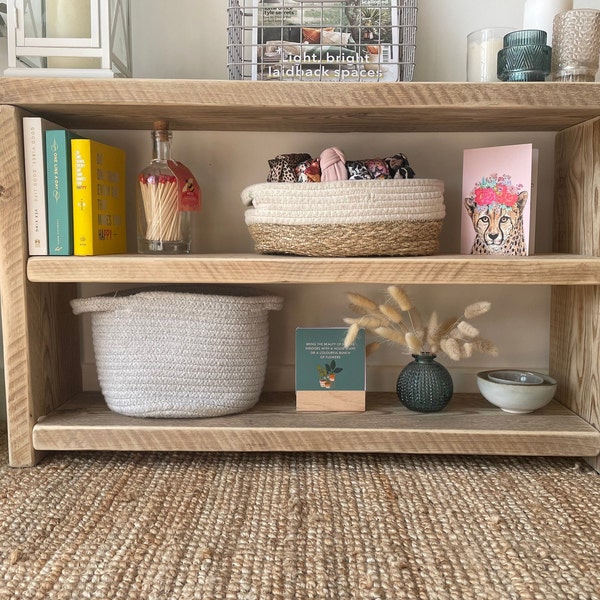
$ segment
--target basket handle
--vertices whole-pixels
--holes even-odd
[[[278,296],[266,296],[264,298],[262,308],[265,310],[281,310],[283,306],[283,298]]]
[[[84,298],[78,298],[71,300],[70,304],[75,315],[98,312],[111,312],[122,306],[124,302],[127,298],[116,296],[94,296],[96,297]]]
[[[79,298],[71,300],[70,304],[75,315],[87,313],[107,312],[111,312],[123,307],[125,303],[130,302],[129,297],[116,296],[98,296],[87,298]],[[260,310],[281,310],[283,306],[283,298],[278,296],[264,296],[260,305]]]

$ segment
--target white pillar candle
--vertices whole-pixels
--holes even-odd
[[[513,28],[498,27],[479,30],[471,33],[467,36],[467,81],[472,82],[495,82],[499,81],[497,77],[497,58],[498,52],[503,46],[503,36],[515,29]]]
[[[91,38],[91,0],[46,0],[46,38]],[[100,64],[98,58],[78,57],[48,57],[48,67],[53,68],[99,68]]]
[[[546,31],[549,46],[552,42],[553,21],[556,14],[573,8],[573,0],[526,0],[524,7],[523,29],[536,29]]]

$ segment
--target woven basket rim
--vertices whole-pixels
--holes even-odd
[[[243,204],[249,206],[260,197],[265,198],[279,197],[287,200],[295,196],[304,202],[307,198],[314,197],[333,196],[337,193],[343,193],[343,197],[347,199],[349,192],[364,195],[366,191],[371,194],[395,194],[402,192],[407,194],[417,192],[437,192],[443,195],[444,187],[444,181],[435,179],[416,179],[345,180],[344,181],[322,182],[307,184],[280,182],[259,183],[251,185],[242,190],[241,195]]]
[[[178,302],[193,300],[197,302],[202,299],[209,306],[217,305],[224,307],[230,305],[234,307],[243,305],[247,308],[251,306],[264,310],[280,310],[283,305],[283,298],[256,288],[235,286],[210,285],[200,286],[189,286],[184,284],[180,285],[132,288],[89,297],[72,299],[70,303],[74,314],[109,312],[122,309],[147,308],[151,303]]]

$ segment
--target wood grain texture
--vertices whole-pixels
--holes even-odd
[[[507,83],[489,84],[467,83],[382,83],[375,85],[360,83],[260,82],[247,81],[128,79],[96,80],[95,79],[0,78],[0,103],[19,106],[71,128],[149,129],[158,115],[169,120],[173,129],[217,130],[256,130],[341,132],[352,131],[384,132],[397,131],[507,131],[560,130],[600,115],[600,98],[598,83]]]
[[[332,412],[332,411],[345,412],[352,411],[357,412],[361,412],[365,411],[366,405],[366,395],[364,391],[340,391],[332,390],[324,391],[297,390],[295,394],[296,400],[296,412]]]
[[[11,107],[1,106],[0,111],[0,199],[0,295],[2,302],[3,344],[9,442],[9,456],[11,464],[20,465],[32,464],[36,459],[31,437],[31,431],[36,418],[44,412],[36,412],[33,402],[32,382],[29,376],[32,367],[28,341],[29,330],[37,324],[29,322],[28,286],[25,275],[25,268],[27,253],[27,241],[24,193],[23,149],[21,131],[22,112]]]
[[[550,339],[550,372],[556,375],[559,382],[558,394],[563,403],[600,430],[600,288],[596,285],[581,287],[556,287],[552,289]],[[553,248],[558,252],[575,252],[597,257],[600,252],[600,121],[596,119],[560,133],[557,137],[556,146],[554,226]],[[600,459],[594,458],[589,461],[600,472]]]
[[[32,445],[31,430],[37,418],[48,413],[60,404],[65,397],[81,390],[81,375],[79,366],[79,342],[77,321],[68,307],[68,300],[76,295],[76,285],[32,284],[26,280],[27,239],[24,195],[25,191],[21,136],[22,111],[4,105],[0,110],[0,129],[3,133],[0,139],[0,226],[2,230],[0,236],[0,295],[2,299],[2,314],[10,463],[14,466],[27,466],[35,463],[39,458]]]
[[[0,104],[14,105],[0,107],[0,253],[0,290],[4,328],[11,465],[32,465],[44,449],[233,450],[358,451],[597,456],[600,451],[598,427],[599,380],[600,250],[598,203],[600,84],[536,84],[400,83],[376,85],[172,80],[105,80],[0,78]],[[197,255],[170,258],[127,255],[111,257],[27,258],[21,124],[22,108],[71,128],[149,129],[158,115],[171,121],[173,129],[273,131],[367,132],[438,131],[562,131],[557,138],[555,255],[497,258],[454,256],[325,260],[251,255]],[[61,404],[81,389],[76,322],[68,306],[77,282],[153,283],[158,282],[305,283],[366,282],[481,284],[482,261],[486,261],[486,284],[553,284],[551,370],[559,381],[559,399],[583,418],[555,402],[533,415],[507,415],[476,397],[457,397],[445,411],[431,415],[412,413],[383,397],[372,396],[365,414],[302,413],[302,422],[293,408],[293,396],[268,396],[254,409],[240,415],[199,421],[132,420],[109,412],[98,396],[78,395],[74,403]],[[600,460],[589,459],[600,471]]]
[[[132,255],[81,257],[31,257],[28,262],[28,276],[31,281],[74,282],[167,283],[212,282],[249,283],[341,283],[347,282],[417,284],[481,284],[481,272],[485,266],[486,282],[507,285],[539,284],[576,285],[600,284],[600,258],[574,255],[538,255],[527,257],[510,257],[443,255],[427,257],[345,258],[317,258],[226,254],[222,255],[195,255],[168,257]]]
[[[149,419],[125,417],[109,411],[100,394],[84,393],[39,422],[34,429],[34,443],[37,448],[49,450],[150,450],[173,451],[183,450],[204,451],[313,451],[476,454],[575,456],[599,454],[600,450],[600,433],[557,402],[529,415],[510,415],[489,404],[478,395],[455,395],[443,412],[426,414],[412,412],[400,405],[395,394],[367,393],[367,411],[363,413],[299,413],[294,409],[294,393],[266,393],[255,407],[241,414],[205,419]]]

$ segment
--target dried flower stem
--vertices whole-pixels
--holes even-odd
[[[344,344],[347,348],[353,343],[361,327],[385,341],[395,343],[404,347],[413,354],[426,352],[437,353],[441,351],[454,361],[469,357],[476,351],[490,355],[497,355],[497,348],[491,341],[479,338],[479,330],[468,321],[491,310],[491,302],[481,301],[467,305],[461,316],[448,319],[440,323],[436,311],[432,312],[425,327],[420,313],[403,288],[396,285],[387,286],[388,299],[383,303],[379,304],[363,295],[350,292],[346,295],[350,301],[350,308],[360,317],[343,319],[349,326]],[[367,356],[381,346],[378,341],[367,345]]]

